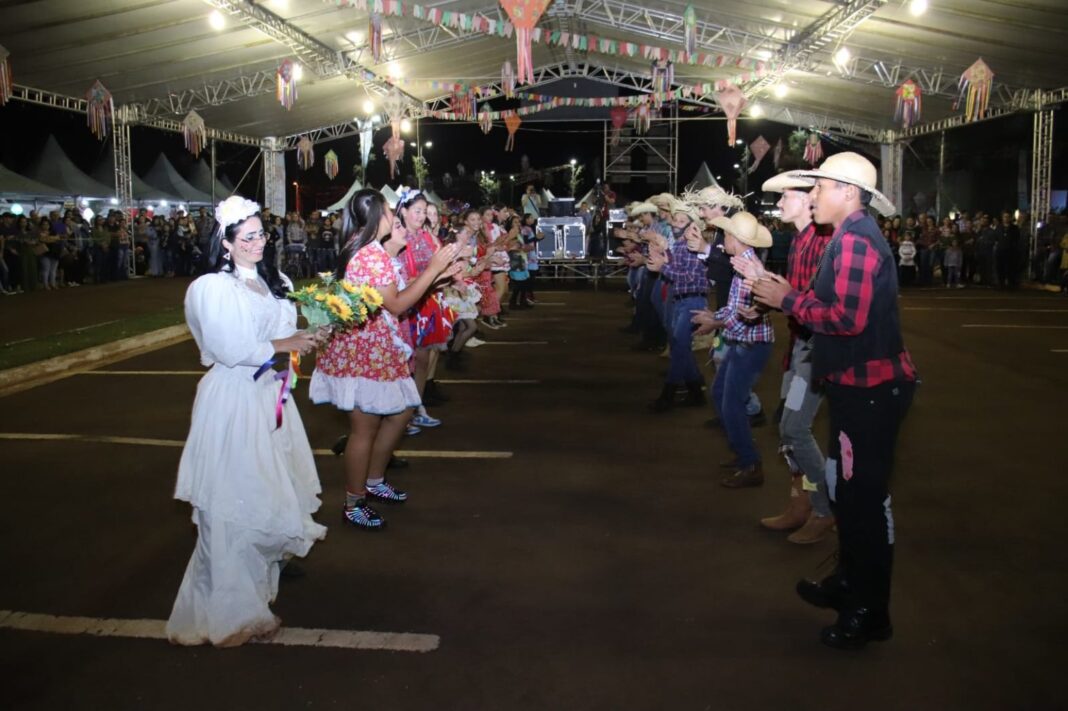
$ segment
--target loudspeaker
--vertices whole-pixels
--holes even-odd
[[[575,198],[557,198],[549,201],[549,215],[552,217],[569,217],[575,214]]]
[[[568,258],[584,259],[587,255],[587,238],[584,225],[580,223],[576,225],[572,224],[566,225],[564,229],[564,244],[563,248]]]

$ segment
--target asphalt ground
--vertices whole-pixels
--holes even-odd
[[[342,527],[342,462],[327,455],[317,458],[324,491],[319,519],[331,529],[303,563],[307,576],[283,583],[274,608],[285,626],[437,634],[440,646],[427,653],[258,645],[226,650],[175,647],[159,640],[0,629],[0,698],[7,709],[305,709],[1062,709],[1063,639],[1068,631],[1065,421],[1068,351],[1068,299],[1034,292],[912,291],[901,299],[905,337],[923,380],[899,444],[894,495],[897,540],[893,608],[895,638],[855,654],[823,648],[817,633],[833,616],[805,605],[792,592],[796,579],[824,571],[833,543],[798,548],[756,524],[783,505],[788,484],[771,426],[757,430],[769,481],[760,489],[733,491],[718,486],[726,445],[722,434],[701,426],[710,411],[686,408],[655,416],[644,407],[657,393],[667,359],[629,351],[624,293],[611,288],[541,293],[544,305],[516,316],[488,341],[547,341],[544,345],[488,345],[472,352],[470,371],[438,377],[539,382],[444,385],[452,402],[433,410],[446,424],[403,442],[404,449],[511,452],[507,459],[417,458],[390,479],[412,494],[406,507],[384,509],[390,530],[374,535]],[[1,439],[0,610],[67,616],[166,619],[195,541],[188,506],[171,499],[180,448],[110,442]],[[0,399],[5,432],[183,440],[198,377],[144,372],[198,370],[196,348],[189,342],[104,367],[109,374],[81,374]],[[341,412],[308,403],[305,381],[296,396],[313,447],[327,448],[347,426]],[[780,380],[774,359],[757,388],[766,404],[775,404]],[[817,437],[825,439],[826,413],[820,413]]]

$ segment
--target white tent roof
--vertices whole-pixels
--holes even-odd
[[[547,188],[543,188],[541,191],[541,196],[543,200],[545,205],[547,205],[549,201],[556,199],[554,194]]]
[[[693,178],[687,186],[690,189],[695,191],[707,187],[719,187],[719,184],[709,168],[706,162],[703,161]]]
[[[0,194],[8,196],[64,196],[63,191],[26,177],[0,165]]]
[[[393,189],[387,184],[380,189],[380,191],[391,208],[395,208],[399,200],[399,197]]]
[[[54,136],[49,136],[41,153],[25,172],[26,176],[41,183],[57,188],[63,194],[99,198],[109,198],[115,195],[114,186],[102,183],[92,178],[73,164],[59,145]]]
[[[172,165],[165,155],[161,154],[152,167],[144,176],[145,183],[171,194],[179,196],[186,203],[211,204],[211,196],[195,188],[186,181]]]
[[[353,184],[342,198],[333,204],[326,208],[326,212],[333,212],[341,210],[346,206],[348,202],[355,193],[363,188],[363,186],[358,179],[354,180]]]
[[[197,161],[189,171],[184,176],[189,184],[198,190],[210,196],[211,194],[212,179],[210,167],[206,160],[202,159]],[[229,189],[216,177],[215,182],[215,197],[216,203],[231,195],[233,189]]]
[[[439,207],[439,208],[444,205],[444,201],[435,193],[431,190],[428,190],[423,193],[429,202]]]
[[[134,173],[132,177],[133,196],[136,201],[150,201],[154,202],[164,200],[176,202],[182,202],[181,198],[164,190],[151,186]],[[114,164],[114,155],[112,151],[108,150],[104,152],[104,157],[93,172],[91,177],[104,184],[109,184],[115,181]]]

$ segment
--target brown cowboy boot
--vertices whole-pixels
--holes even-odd
[[[824,540],[830,533],[835,525],[835,518],[832,516],[817,516],[813,511],[809,516],[803,527],[794,532],[787,537],[788,542],[803,545],[813,544]]]
[[[791,482],[790,497],[784,511],[777,516],[761,518],[760,523],[764,528],[777,531],[797,529],[805,524],[809,517],[811,510],[809,494],[803,490],[800,475],[794,475]]]

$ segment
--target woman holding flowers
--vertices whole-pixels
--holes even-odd
[[[319,355],[308,393],[317,404],[329,402],[350,415],[350,432],[344,454],[347,489],[343,520],[363,530],[380,530],[386,523],[368,503],[368,498],[390,504],[404,503],[408,496],[384,481],[385,469],[420,398],[408,365],[413,351],[401,335],[398,318],[414,306],[438,278],[451,277],[460,265],[453,263],[458,251],[454,246],[444,247],[431,257],[428,268],[401,290],[392,260],[381,242],[388,237],[403,239],[404,227],[394,223],[394,217],[380,192],[366,188],[353,194],[343,213],[341,232],[343,243],[335,276],[338,280],[375,289],[381,298],[382,309],[370,316],[364,325],[337,332]]]
[[[216,208],[216,225],[210,248],[211,272],[193,281],[185,297],[186,320],[200,350],[202,364],[211,367],[198,385],[190,429],[180,461],[175,497],[191,503],[199,537],[165,630],[172,643],[238,646],[252,638],[272,635],[281,624],[268,607],[277,594],[280,563],[290,556],[304,556],[315,541],[324,537],[327,530],[311,518],[320,505],[320,486],[312,453],[295,404],[288,399],[289,376],[267,377],[278,354],[288,370],[290,353],[308,353],[318,344],[318,333],[297,331],[295,306],[285,299],[291,283],[263,258],[266,238],[258,204],[236,196],[226,199]]]

